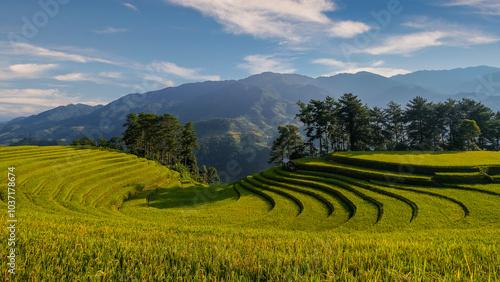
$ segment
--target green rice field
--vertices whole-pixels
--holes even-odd
[[[211,187],[181,178],[178,173],[156,163],[124,153],[87,148],[22,146],[0,148],[0,203],[2,227],[0,232],[2,265],[0,276],[2,281],[500,281],[500,153],[488,152],[439,153],[419,152],[390,152],[336,153],[325,158],[296,159],[296,170],[289,171],[277,166],[228,184]],[[14,274],[10,273],[9,258],[13,247],[15,258]],[[15,218],[14,246],[8,246],[13,232],[7,228]]]

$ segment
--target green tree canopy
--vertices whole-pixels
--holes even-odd
[[[369,111],[367,106],[363,106],[360,99],[351,93],[347,93],[339,98],[338,105],[338,113],[339,121],[343,126],[345,131],[348,135],[349,145],[349,150],[358,150],[363,149],[362,143],[363,144],[367,143],[369,128]]]
[[[284,126],[278,126],[279,136],[275,139],[271,148],[270,158],[269,163],[274,163],[278,164],[282,162],[284,158],[288,158],[293,159],[303,157],[305,154],[305,145],[300,134],[299,128],[295,125],[291,124]]]
[[[362,103],[357,96],[351,93],[346,93],[336,100],[328,96],[324,101],[312,100],[308,103],[298,102],[299,112],[296,116],[303,124],[307,142],[303,146],[309,148],[309,156],[315,156],[319,146],[320,155],[328,154],[329,150],[440,150],[488,149],[493,150],[500,150],[500,112],[494,114],[488,107],[477,101],[467,98],[457,101],[450,98],[444,102],[433,103],[422,97],[418,96],[408,102],[405,108],[394,102],[390,102],[385,109],[377,107],[370,108]],[[290,137],[289,128],[278,127],[279,136],[273,141],[269,162],[279,163],[285,157],[291,156],[289,143]]]
[[[474,140],[479,137],[481,135],[481,131],[479,127],[476,122],[477,121],[466,119],[465,119],[460,123],[459,130],[460,134],[464,141],[466,146],[466,150],[471,150],[471,148],[476,148]]]
[[[158,161],[162,164],[177,167],[181,165],[187,168],[192,176],[196,179],[199,177],[199,169],[194,151],[200,148],[197,142],[197,138],[193,122],[188,122],[182,127],[175,116],[166,113],[159,116],[155,114],[142,112],[137,115],[134,113],[128,114],[124,127],[127,127],[123,134],[122,140],[125,144],[128,151],[137,155]],[[121,140],[114,140],[117,142]]]

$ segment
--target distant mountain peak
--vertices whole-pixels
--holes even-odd
[[[397,75],[390,78],[393,80],[409,84],[422,86],[444,94],[453,94],[459,92],[473,92],[480,88],[481,81],[479,79],[487,75],[500,72],[500,68],[482,65],[480,66],[461,68],[457,68],[449,70],[423,70],[403,75]]]
[[[21,122],[24,123],[32,123],[34,124],[46,121],[54,122],[61,121],[76,117],[83,116],[87,115],[100,108],[105,107],[102,105],[92,106],[80,103],[76,104],[71,103],[65,106],[59,106],[36,115],[32,115],[28,117],[24,118],[16,118],[6,123],[9,124],[13,124]]]
[[[310,83],[315,79],[304,75],[296,74],[281,73],[269,72],[264,72],[260,74],[256,74],[238,81],[247,84],[255,85],[274,84],[279,83],[294,84],[298,84],[302,85]]]

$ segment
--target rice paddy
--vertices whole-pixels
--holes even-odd
[[[296,160],[297,170],[288,172],[280,166],[268,169],[233,183],[211,187],[183,179],[178,173],[148,160],[117,152],[69,147],[25,147],[0,147],[0,169],[5,172],[1,182],[0,220],[7,226],[8,196],[8,167],[15,167],[16,242],[15,249],[16,258],[15,275],[2,267],[0,275],[3,281],[436,281],[500,281],[500,185],[498,181],[500,158],[478,152],[447,154],[426,154],[425,160],[411,161],[419,158],[417,153],[343,153],[324,158]],[[0,234],[2,244],[1,255],[7,264],[9,230],[3,227]]]

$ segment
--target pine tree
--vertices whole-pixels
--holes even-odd
[[[345,131],[348,135],[349,143],[349,150],[355,150],[364,149],[363,146],[367,141],[367,136],[369,120],[368,107],[362,105],[361,100],[351,93],[346,93],[338,99],[338,109],[337,111],[340,123],[344,124]]]
[[[370,122],[370,145],[378,151],[387,149],[387,145],[390,138],[390,133],[386,129],[386,118],[382,109],[378,107],[375,107],[369,110]]]
[[[430,133],[432,132],[430,129],[429,119],[431,115],[431,103],[427,103],[427,100],[419,96],[418,96],[407,104],[407,108],[405,114],[405,119],[408,124],[407,133],[410,141],[412,145],[416,145],[423,146],[429,146],[431,139]]]
[[[271,149],[270,158],[269,163],[273,163],[280,164],[284,158],[288,158],[292,159],[299,158],[304,156],[305,146],[301,136],[300,135],[299,128],[295,125],[291,124],[284,126],[278,126],[279,135],[273,142]]]
[[[156,137],[159,155],[160,162],[166,164],[172,165],[176,163],[178,158],[179,152],[178,139],[179,131],[181,127],[178,122],[177,118],[175,116],[168,114],[163,114],[159,116]]]
[[[127,127],[123,134],[123,140],[127,147],[127,150],[131,152],[132,153],[137,154],[138,150],[139,150],[140,134],[140,125],[138,122],[138,118],[137,114],[133,113],[131,113],[126,116],[126,123],[122,126]]]
[[[462,119],[459,107],[456,101],[450,98],[445,101],[444,106],[445,109],[444,114],[445,127],[447,138],[447,142],[448,144],[447,149],[452,150],[461,150],[462,145],[460,144],[459,131],[459,126]]]
[[[197,138],[196,133],[194,129],[194,124],[191,122],[187,122],[184,126],[181,133],[180,140],[180,156],[183,162],[184,166],[192,169],[194,164],[196,164],[196,157],[193,150],[197,149],[199,150],[200,148],[197,143]]]
[[[324,101],[316,100],[312,99],[308,105],[299,101],[298,104],[300,108],[299,112],[296,116],[306,127],[306,136],[309,138],[307,143],[311,143],[318,139],[319,142],[319,149],[320,155],[324,155],[324,152],[328,154],[330,144],[329,140],[332,135],[332,130],[336,129],[331,123],[335,121],[334,116],[336,102],[331,96],[327,96]]]
[[[139,151],[142,156],[148,158],[152,159],[156,159],[155,156],[157,152],[157,148],[155,143],[158,130],[158,117],[156,114],[140,112],[138,116],[138,123],[140,127],[139,144]]]
[[[274,163],[279,164],[282,162],[286,155],[286,147],[285,136],[284,136],[280,134],[273,142],[270,153],[270,158],[268,162],[269,163]],[[281,127],[278,127],[278,131],[279,129]]]
[[[387,104],[387,108],[383,110],[384,114],[384,117],[386,121],[387,131],[390,136],[390,143],[392,143],[389,148],[396,148],[397,144],[401,144],[404,140],[404,128],[403,111],[400,104],[396,103],[392,101]]]

